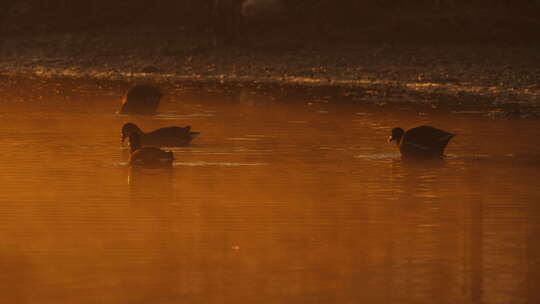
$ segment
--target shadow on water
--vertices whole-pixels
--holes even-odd
[[[540,228],[539,187],[540,148],[533,140],[540,130],[540,122],[533,120],[493,120],[482,115],[460,114],[382,100],[377,103],[334,91],[244,88],[228,92],[214,85],[209,91],[201,87],[169,87],[156,116],[115,115],[122,92],[115,85],[72,87],[69,99],[48,96],[38,99],[26,94],[6,102],[0,126],[0,182],[4,188],[0,193],[0,257],[4,278],[11,280],[2,288],[3,298],[14,303],[95,303],[99,302],[206,303],[238,302],[261,303],[531,303],[540,299],[537,287],[540,277],[539,246],[536,241]],[[172,149],[176,159],[171,169],[132,168],[127,165],[128,149],[120,147],[120,129],[125,122],[134,122],[146,131],[169,125],[190,125],[202,134],[189,146]],[[386,141],[393,126],[410,127],[424,123],[460,134],[447,147],[445,160],[402,161],[396,146]]]

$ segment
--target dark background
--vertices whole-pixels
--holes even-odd
[[[242,18],[241,34],[246,37],[253,36],[262,39],[261,33],[272,33],[267,36],[294,39],[315,39],[323,43],[338,41],[373,40],[434,41],[460,41],[528,43],[536,43],[540,34],[540,0],[364,0],[282,0],[280,10],[267,15],[261,14]],[[90,1],[58,0],[2,0],[0,4],[0,36],[17,35],[114,30],[134,26],[150,26],[164,30],[190,30],[201,33],[212,33],[212,0],[94,0]]]

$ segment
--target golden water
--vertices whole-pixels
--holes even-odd
[[[106,94],[92,98],[47,99],[4,102],[0,120],[0,303],[500,303],[535,303],[540,301],[540,172],[540,122],[529,120],[495,120],[463,114],[427,114],[391,109],[370,112],[360,106],[286,101],[251,95],[220,99],[167,97],[160,108],[160,114],[152,117],[115,115],[118,100]],[[202,134],[188,147],[174,149],[176,160],[172,169],[130,169],[126,164],[127,152],[120,147],[120,127],[128,120],[147,130],[169,125],[191,125]],[[448,159],[438,162],[402,163],[395,147],[386,142],[391,126],[407,127],[428,123],[459,134],[447,148]]]

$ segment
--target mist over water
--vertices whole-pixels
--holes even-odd
[[[6,100],[0,118],[0,283],[1,303],[533,303],[540,300],[540,243],[540,190],[539,186],[540,146],[535,142],[540,130],[539,120],[492,120],[479,115],[430,113],[392,108],[375,110],[361,104],[316,102],[298,96],[290,100],[248,93],[234,95],[173,93],[164,98],[156,116],[116,115],[120,100],[104,90],[102,97],[72,94],[69,98],[49,97]],[[172,149],[176,158],[172,169],[148,169],[127,167],[128,150],[120,146],[121,125],[133,121],[145,131],[171,125],[188,125],[201,134],[190,146]],[[426,123],[459,134],[448,145],[446,160],[422,162],[401,161],[397,148],[386,141],[393,126],[410,127]]]

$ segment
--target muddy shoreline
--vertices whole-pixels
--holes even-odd
[[[210,46],[206,37],[187,32],[177,31],[166,33],[149,30],[125,30],[102,34],[73,34],[9,37],[0,44],[0,90],[5,96],[15,88],[30,86],[42,95],[52,88],[68,83],[72,85],[88,85],[111,90],[116,95],[133,83],[153,83],[171,92],[180,88],[208,88],[220,91],[247,89],[269,93],[282,91],[286,94],[307,94],[320,99],[329,96],[325,102],[347,100],[375,106],[392,105],[396,106],[413,105],[425,108],[449,111],[476,111],[495,113],[501,117],[536,118],[540,116],[540,49],[539,45],[469,44],[425,44],[355,43],[315,48],[311,46],[289,48],[269,45],[262,46],[216,48]]]

